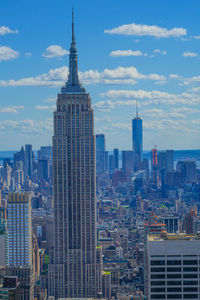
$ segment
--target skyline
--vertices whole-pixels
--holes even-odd
[[[107,150],[118,148],[123,150],[131,148],[131,122],[135,114],[136,99],[139,103],[139,115],[143,120],[144,134],[143,141],[145,150],[150,149],[157,145],[159,149],[200,149],[199,135],[200,123],[198,106],[200,99],[198,83],[200,82],[199,69],[199,55],[198,48],[200,41],[200,29],[198,17],[199,4],[192,0],[193,6],[186,1],[182,1],[181,13],[178,1],[174,4],[168,3],[162,4],[158,1],[143,1],[139,4],[126,1],[126,7],[121,3],[101,1],[101,3],[74,1],[56,3],[53,1],[40,3],[38,0],[27,3],[20,1],[11,6],[7,3],[1,4],[2,8],[0,14],[2,22],[0,26],[0,64],[1,68],[0,89],[0,111],[1,119],[0,124],[1,150],[19,150],[22,144],[33,144],[33,148],[37,149],[41,145],[51,144],[53,116],[57,94],[67,78],[69,45],[71,38],[70,25],[72,4],[75,10],[76,41],[79,55],[79,74],[80,80],[92,97],[95,117],[95,133],[105,133]],[[112,7],[115,3],[115,10],[113,15]],[[191,18],[186,18],[190,11]],[[45,11],[47,17],[43,20]],[[13,15],[17,10],[18,14]]]

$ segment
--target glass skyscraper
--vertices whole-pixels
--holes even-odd
[[[132,146],[134,158],[134,170],[137,171],[140,167],[143,157],[143,135],[142,124],[142,120],[138,115],[138,108],[136,112],[136,117],[132,119]]]

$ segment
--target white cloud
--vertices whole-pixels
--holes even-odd
[[[177,74],[170,74],[169,77],[171,79],[182,79],[182,76]]]
[[[199,110],[195,108],[194,110],[194,108],[181,106],[182,107],[173,108],[172,110],[173,112],[184,113],[195,113],[199,112]]]
[[[52,112],[55,111],[56,107],[56,105],[46,105],[44,106],[38,105],[34,107],[38,110],[48,111]]]
[[[24,106],[20,105],[18,106],[12,106],[4,107],[0,107],[0,113],[12,113],[16,114],[19,113],[19,110],[24,109]]]
[[[46,99],[45,98],[44,102],[51,103],[56,103],[56,98],[54,97],[50,97]]]
[[[32,53],[30,52],[25,53],[26,56],[32,56]]]
[[[139,24],[131,23],[133,24],[127,24],[108,30],[104,30],[105,33],[112,34],[117,34],[133,36],[153,36],[157,38],[162,38],[179,37],[184,36],[187,34],[187,30],[183,28],[173,28],[169,30],[168,29],[156,26],[152,26]]]
[[[0,46],[0,61],[2,61],[14,59],[18,57],[19,55],[19,53],[18,52],[14,50],[9,47],[5,46]]]
[[[192,37],[195,39],[200,39],[200,35],[198,35],[196,36]]]
[[[87,85],[92,84],[130,84],[132,85],[137,83],[137,80],[145,80],[162,81],[166,79],[164,76],[157,74],[143,74],[138,71],[135,67],[118,67],[115,69],[105,69],[101,72],[94,70],[90,70],[83,72],[79,72],[79,76],[82,83]],[[67,79],[68,73],[68,68],[64,66],[56,69],[52,69],[47,73],[33,77],[18,79],[20,80],[10,80],[6,81],[4,80],[0,80],[0,86],[4,87],[5,86],[53,86],[57,87],[62,86]]]
[[[196,57],[199,55],[197,53],[191,52],[185,52],[181,55],[184,57]]]
[[[129,56],[146,56],[146,54],[144,54],[140,51],[138,50],[134,51],[129,49],[130,50],[120,50],[112,51],[109,55],[113,57]]]
[[[167,51],[163,50],[165,51],[161,51],[160,49],[156,49],[153,51],[155,54],[159,54],[166,55],[167,53]]]
[[[7,26],[1,26],[0,29],[0,35],[13,34],[17,34],[18,32],[18,30],[12,30]]]
[[[40,135],[47,131],[51,131],[52,132],[53,125],[53,121],[52,118],[48,118],[42,121],[28,119],[13,121],[14,120],[10,120],[0,121],[0,132],[2,131],[3,133],[6,129],[6,133],[9,135],[10,134],[16,134],[16,133],[20,135],[21,134],[37,135],[41,136]]]
[[[139,99],[143,100],[141,105],[173,105],[177,104],[192,105],[196,105],[200,103],[200,98],[198,94],[191,93],[171,94],[169,93],[156,90],[151,91],[141,90],[115,90],[113,89],[101,94],[102,97],[107,97],[113,99],[128,99],[132,98]]]
[[[43,57],[48,58],[61,57],[65,55],[69,54],[69,51],[66,50],[61,47],[62,46],[56,45],[52,45],[48,47],[42,55]]]

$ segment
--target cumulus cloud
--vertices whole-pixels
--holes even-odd
[[[134,51],[129,49],[130,50],[118,50],[112,51],[109,55],[113,57],[131,56],[147,56],[147,54],[144,54],[139,50]]]
[[[161,81],[167,79],[163,76],[158,74],[143,74],[138,71],[135,67],[118,67],[115,69],[105,69],[101,72],[94,70],[90,70],[83,72],[79,72],[79,76],[82,83],[87,85],[92,84],[132,84],[132,85],[137,83],[137,80],[144,80]],[[0,80],[0,86],[56,86],[54,87],[62,86],[67,79],[68,73],[68,68],[64,66],[56,69],[52,69],[47,73],[33,77],[19,79],[17,80],[10,80],[6,81],[4,80]]]
[[[0,132],[6,130],[7,134],[14,134],[18,133],[19,134],[40,135],[47,131],[52,131],[53,123],[53,122],[52,118],[48,118],[42,121],[29,119],[18,120],[16,121],[12,120],[8,120],[0,121]]]
[[[184,57],[196,57],[199,55],[197,53],[193,52],[185,52],[181,55]]]
[[[132,98],[137,99],[141,99],[142,101],[142,105],[173,105],[177,104],[192,105],[196,105],[200,103],[200,98],[198,94],[191,93],[171,94],[169,93],[156,90],[151,91],[141,90],[115,90],[113,89],[101,94],[102,97],[106,97],[112,99],[128,99]]]
[[[20,54],[16,51],[7,46],[0,46],[0,62],[2,61],[14,59],[18,57],[19,55]]]
[[[156,49],[153,51],[155,54],[159,54],[166,55],[167,53],[167,51],[163,50],[162,52],[160,49]]]
[[[19,106],[15,106],[1,107],[0,105],[0,113],[12,113],[16,114],[20,112],[18,111],[24,109],[24,106],[20,105]]]
[[[7,26],[1,26],[0,29],[0,35],[13,34],[17,34],[19,31],[17,29],[13,30],[11,29]]]
[[[61,47],[62,46],[56,45],[52,45],[48,47],[42,55],[43,57],[48,58],[61,57],[65,55],[69,54],[69,51],[66,50]]]
[[[200,35],[198,35],[196,36],[192,37],[195,39],[200,39]]]
[[[125,24],[115,28],[108,30],[104,30],[104,33],[113,34],[125,35],[132,36],[152,36],[158,38],[162,38],[179,37],[184,36],[187,34],[187,30],[183,28],[173,28],[169,30],[168,29],[156,26],[152,26],[139,24],[131,23],[133,24]]]
[[[48,105],[40,106],[42,105],[38,105],[34,107],[38,110],[48,111],[52,112],[55,111],[56,107],[56,105]]]

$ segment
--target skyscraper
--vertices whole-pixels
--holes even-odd
[[[105,135],[103,134],[97,134],[96,137],[96,170],[98,174],[101,173],[105,171]]]
[[[33,174],[33,158],[32,145],[28,144],[26,145],[25,146],[25,174],[31,178]]]
[[[132,147],[134,155],[134,168],[136,172],[140,167],[141,161],[142,163],[143,151],[143,139],[142,124],[142,120],[138,115],[138,105],[136,102],[136,117],[132,119]]]
[[[119,151],[116,147],[113,151],[114,157],[114,165],[115,169],[119,169]]]
[[[8,260],[9,266],[13,266],[24,267],[30,266],[32,263],[32,233],[31,210],[31,201],[30,194],[26,193],[10,193],[8,200],[7,218],[8,230]]]
[[[95,179],[96,175],[95,160],[95,143],[93,111],[91,107],[91,101],[90,96],[82,86],[79,81],[78,74],[77,53],[74,32],[74,20],[72,20],[72,39],[69,58],[69,73],[68,80],[58,95],[57,102],[57,109],[54,113],[53,159],[53,178],[54,200],[54,256],[48,271],[49,275],[48,288],[49,295],[59,298],[79,298],[96,297],[101,290],[101,265],[100,260],[97,256],[96,241],[96,190]]]

